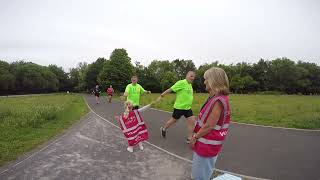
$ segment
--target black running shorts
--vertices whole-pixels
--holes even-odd
[[[191,109],[187,110],[183,110],[177,109],[174,108],[174,110],[172,116],[174,119],[180,119],[182,115],[186,118],[193,116],[193,113]]]

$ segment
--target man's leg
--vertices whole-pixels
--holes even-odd
[[[174,109],[172,116],[164,125],[164,126],[160,128],[161,130],[161,136],[164,138],[166,138],[166,130],[171,126],[176,123],[177,120],[181,117],[182,113],[182,111],[177,109]]]
[[[175,124],[177,120],[175,118],[171,117],[165,124],[163,127],[165,130],[169,128],[171,125]]]
[[[172,117],[170,119],[166,121],[165,125],[162,127],[160,127],[161,135],[163,138],[166,138],[166,130],[172,125],[176,123],[177,119],[176,119]]]
[[[195,116],[191,116],[187,118],[187,122],[188,132],[188,139],[191,139],[195,125]]]

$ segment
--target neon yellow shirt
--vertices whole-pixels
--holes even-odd
[[[174,108],[176,109],[187,110],[191,109],[193,100],[193,91],[192,84],[190,83],[185,79],[183,80],[178,81],[171,87],[171,91],[176,92],[176,99],[174,104]]]
[[[125,91],[128,94],[127,99],[128,100],[129,100],[133,102],[133,106],[139,106],[140,100],[140,96],[145,90],[141,85],[137,84],[133,85],[132,83],[127,85]]]

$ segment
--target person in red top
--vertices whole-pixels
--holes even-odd
[[[112,85],[110,85],[109,88],[106,89],[106,92],[108,96],[108,100],[110,104],[111,102],[114,90],[112,87]]]

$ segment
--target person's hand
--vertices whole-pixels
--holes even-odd
[[[193,149],[197,140],[196,141],[195,137],[192,136],[190,140],[190,143],[189,144],[192,149]]]

